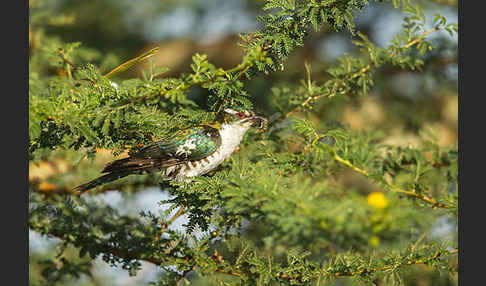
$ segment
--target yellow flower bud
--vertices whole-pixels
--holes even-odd
[[[379,245],[380,241],[379,237],[376,236],[372,236],[369,241],[369,245],[370,245],[375,247]]]
[[[383,193],[379,192],[371,192],[367,197],[367,203],[372,206],[376,208],[386,208],[388,205],[388,201]]]

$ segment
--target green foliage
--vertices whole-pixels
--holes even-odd
[[[431,232],[439,216],[457,220],[457,145],[445,146],[432,136],[421,132],[417,146],[398,146],[385,143],[390,135],[386,124],[366,123],[367,127],[357,131],[339,120],[337,115],[346,107],[387,88],[380,84],[385,70],[424,72],[439,44],[426,40],[429,34],[443,30],[453,35],[458,29],[439,15],[435,16],[432,30],[426,30],[425,16],[420,6],[404,1],[391,1],[407,15],[400,32],[387,48],[377,47],[355,24],[355,14],[371,3],[358,0],[286,1],[268,0],[263,7],[264,14],[258,17],[262,28],[239,36],[244,54],[239,64],[227,70],[216,67],[205,54],[194,53],[187,72],[175,77],[165,76],[166,68],[152,65],[140,77],[124,79],[115,77],[156,52],[151,50],[122,63],[117,58],[86,47],[80,42],[65,42],[42,29],[47,16],[50,23],[63,23],[63,16],[51,17],[48,11],[32,13],[31,26],[38,36],[29,58],[29,158],[32,164],[66,159],[70,169],[45,179],[32,179],[29,190],[29,228],[39,234],[60,239],[58,254],[47,259],[32,257],[31,263],[39,264],[40,274],[32,274],[31,285],[61,285],[82,277],[92,277],[93,260],[98,257],[111,266],[120,266],[131,275],[137,274],[143,261],[154,263],[164,271],[152,285],[257,285],[336,285],[337,281],[344,283],[403,285],[410,267],[420,265],[437,272],[455,273],[454,256],[457,252],[457,231],[451,240],[436,239]],[[264,133],[248,133],[235,154],[215,170],[188,183],[161,182],[158,174],[127,177],[110,185],[112,189],[121,191],[124,199],[129,200],[145,187],[156,185],[172,196],[160,202],[168,210],[154,213],[144,211],[136,215],[127,215],[93,198],[97,193],[75,196],[68,192],[73,186],[95,176],[102,165],[100,150],[108,150],[115,155],[165,137],[175,130],[212,120],[226,107],[239,106],[250,108],[262,97],[268,106],[259,110],[270,119],[270,126]],[[306,77],[300,80],[273,82],[266,93],[250,94],[248,87],[253,80],[281,73],[295,50],[306,45],[309,36],[328,29],[332,34],[347,29],[359,54],[346,54],[319,76],[312,73],[310,64],[305,63]],[[188,221],[183,230],[176,230],[168,226],[183,213]],[[190,93],[203,89],[205,104],[200,104]],[[47,192],[43,183],[55,185]]]

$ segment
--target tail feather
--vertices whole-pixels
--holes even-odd
[[[134,158],[130,157],[128,158],[120,159],[112,162],[107,165],[102,171],[102,173],[110,172],[131,171],[141,170],[146,169],[150,167],[154,167],[158,163],[156,159]]]
[[[102,184],[116,180],[122,178],[131,174],[137,174],[142,173],[146,171],[160,170],[160,168],[166,168],[166,167],[178,164],[179,163],[176,159],[162,161],[161,159],[153,158],[136,158],[130,157],[128,158],[120,159],[112,162],[107,165],[102,171],[102,173],[109,173],[95,179],[91,181],[81,185],[73,189],[74,193],[80,194]]]
[[[113,172],[117,172],[130,171],[132,172],[148,170],[160,168],[164,168],[175,165],[181,162],[176,159],[165,160],[157,158],[138,158],[130,157],[128,158],[120,159],[112,162],[105,166],[101,173]]]
[[[125,171],[127,172],[122,172],[110,173],[99,177],[86,183],[79,186],[75,187],[72,191],[79,195],[95,187],[103,184],[109,182],[122,178],[131,174],[131,172]]]

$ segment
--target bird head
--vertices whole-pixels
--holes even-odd
[[[235,107],[233,108],[227,108],[223,110],[224,124],[239,126],[247,129],[251,127],[256,124],[258,124],[258,129],[262,130],[266,126],[267,122],[266,118],[260,116],[256,116],[251,110],[247,110],[242,108]]]

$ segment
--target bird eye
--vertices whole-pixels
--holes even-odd
[[[236,113],[237,116],[242,119],[243,117],[244,119],[246,115],[244,114],[246,113],[241,112]]]

